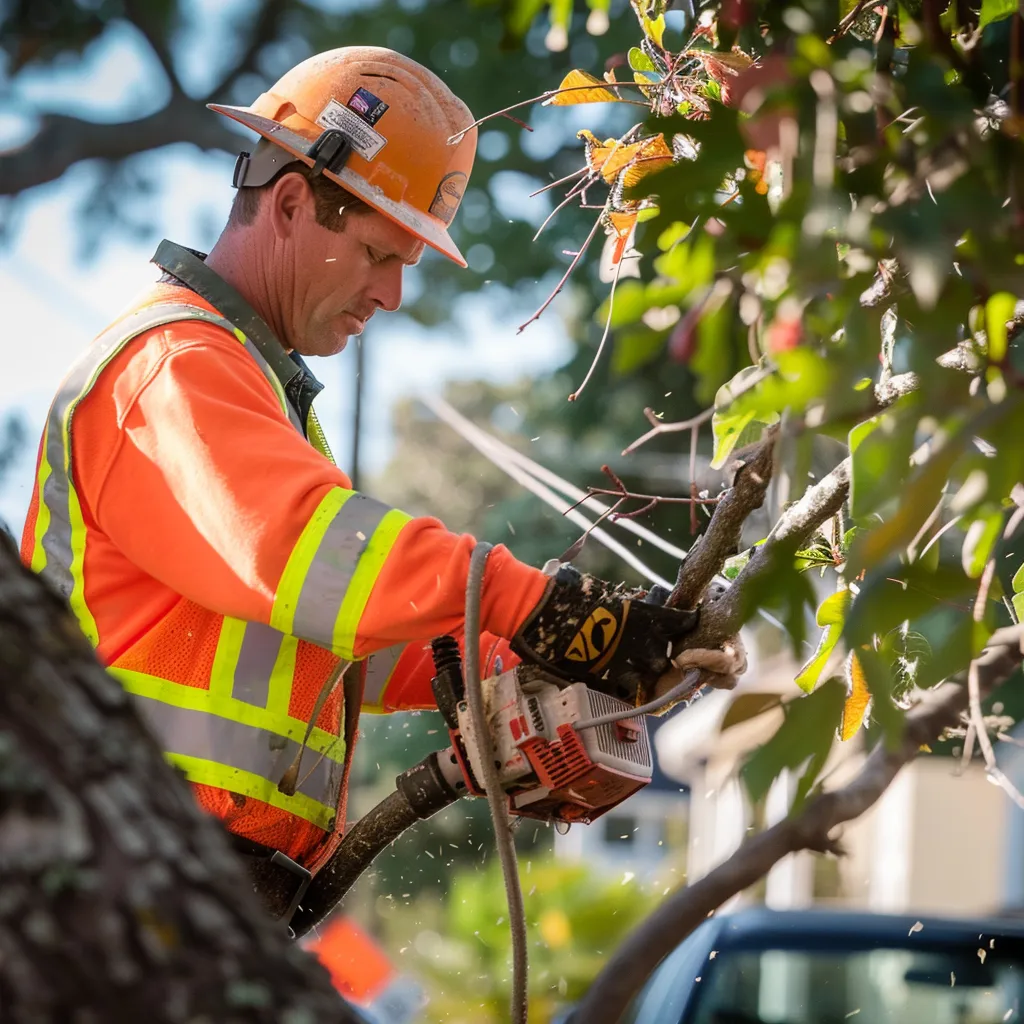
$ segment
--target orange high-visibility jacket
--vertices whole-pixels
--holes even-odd
[[[22,559],[61,590],[102,660],[136,699],[173,763],[190,779],[200,804],[241,836],[282,851],[315,873],[334,850],[342,832],[347,769],[342,685],[324,686],[343,660],[360,662],[365,675],[364,706],[380,710],[431,706],[429,639],[461,630],[472,537],[452,535],[437,519],[411,517],[352,490],[349,478],[332,463],[311,410],[305,423],[277,377],[245,332],[187,287],[160,283],[82,353],[54,400],[40,446],[36,483],[22,544]],[[494,637],[510,639],[542,596],[547,579],[498,546],[489,559],[483,594],[481,627]],[[278,785],[305,742],[296,791],[290,795]],[[306,729],[319,698],[322,707],[312,728]]]

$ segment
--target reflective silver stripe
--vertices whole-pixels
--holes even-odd
[[[294,760],[299,749],[299,743],[274,733],[208,712],[182,708],[135,694],[133,698],[147,723],[156,733],[164,750],[170,753],[209,760],[259,776],[276,787],[281,777]],[[344,765],[307,747],[303,758],[296,791],[329,807],[337,807]],[[344,741],[339,736],[337,756],[343,759]]]
[[[42,538],[42,545],[46,555],[45,563],[41,575],[66,599],[70,598],[73,587],[73,579],[71,574],[72,552],[72,530],[68,505],[69,480],[65,471],[62,417],[65,406],[61,404],[58,417],[52,409],[46,428],[45,453],[51,470],[44,483],[40,497],[50,514],[48,526]]]
[[[184,304],[165,304],[139,310],[120,321],[98,337],[72,366],[51,406],[46,427],[46,457],[51,471],[44,484],[41,499],[51,518],[41,542],[47,558],[41,574],[67,598],[73,591],[72,562],[72,529],[69,495],[71,484],[65,465],[65,428],[69,448],[72,415],[78,403],[89,391],[104,368],[128,342],[140,334],[170,322],[186,319],[198,319],[215,324],[233,332],[230,322],[205,310]],[[72,453],[66,452],[69,468]]]
[[[333,648],[335,622],[357,568],[360,557],[380,522],[391,509],[383,503],[358,493],[346,500],[326,529],[303,582],[296,606],[292,630],[295,635],[329,649]]]
[[[364,706],[377,707],[381,705],[384,691],[407,644],[399,644],[374,653],[367,660],[367,665],[363,699]]]
[[[247,703],[263,708],[267,706],[271,676],[280,648],[284,634],[260,622],[247,622],[233,675],[232,696]]]

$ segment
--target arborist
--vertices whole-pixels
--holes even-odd
[[[471,537],[454,535],[434,518],[414,518],[352,489],[350,479],[334,464],[311,404],[320,387],[302,357],[338,353],[377,311],[400,307],[403,271],[429,247],[466,266],[448,230],[466,189],[477,145],[470,112],[436,75],[399,53],[376,47],[348,47],[315,55],[291,70],[249,107],[212,106],[262,136],[234,167],[235,198],[227,225],[208,256],[164,240],[153,257],[160,279],[86,349],[60,385],[40,445],[35,490],[23,537],[22,558],[63,593],[102,660],[125,687],[204,809],[222,820],[270,911],[286,919],[340,840],[359,707],[377,711],[432,707],[430,638],[461,632]],[[650,696],[670,666],[671,643],[694,628],[696,612],[672,610],[563,566],[552,577],[520,562],[499,546],[490,556],[482,596],[483,651],[542,662],[554,673],[638,703]]]

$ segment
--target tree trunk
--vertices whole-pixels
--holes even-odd
[[[12,1024],[63,1021],[85,1024],[130,1021],[218,1024],[256,1021],[316,1024],[357,1019],[334,990],[324,969],[289,939],[284,926],[267,918],[245,880],[245,868],[229,847],[218,823],[197,809],[187,785],[165,761],[120,684],[102,669],[64,602],[21,564],[5,534],[0,530],[0,1020]]]

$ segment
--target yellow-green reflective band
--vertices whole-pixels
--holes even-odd
[[[51,469],[47,456],[47,433],[50,427],[46,427],[43,434],[36,488],[36,492],[38,496],[37,507],[37,515],[34,532],[34,542],[31,566],[32,571],[38,574],[46,567],[46,552],[42,542],[50,524],[51,515],[49,507],[43,499],[45,484],[51,473]]]
[[[232,693],[236,669],[246,629],[246,621],[226,616],[222,620],[220,633],[211,671],[209,693],[215,697],[225,696],[230,697]]]
[[[245,332],[237,328],[231,328],[231,333],[246,347],[246,351],[252,356],[260,370],[260,372],[267,380],[281,403],[281,411],[291,420],[291,408],[288,400],[285,396],[285,389],[281,386],[281,382],[271,368],[269,363],[263,358],[263,354],[246,336]]]
[[[336,463],[329,446],[324,432],[311,405],[310,407],[307,419],[307,434],[310,441],[315,449],[333,463]]]
[[[371,537],[360,557],[335,623],[333,642],[333,650],[342,657],[351,660],[355,659],[354,648],[358,627],[371,591],[400,531],[413,518],[405,513],[392,508],[383,518]]]
[[[300,595],[310,566],[318,550],[324,535],[342,506],[354,495],[354,491],[336,487],[327,493],[303,530],[287,562],[276,592],[270,620],[271,627],[286,633],[293,632],[294,619]]]
[[[166,759],[181,770],[190,782],[211,786],[256,799],[297,816],[327,831],[332,827],[336,810],[301,793],[290,796],[285,795],[271,782],[255,774],[200,758],[167,752]]]
[[[269,692],[267,707],[270,712],[288,717],[294,677],[298,640],[292,636],[284,636],[270,675]],[[342,719],[339,715],[339,725]]]
[[[73,582],[69,602],[83,632],[93,646],[97,646],[99,642],[97,625],[85,599],[83,569],[86,535],[86,530],[77,494],[73,487],[68,488],[68,508],[71,525],[71,549],[72,555],[70,571]],[[70,451],[70,436],[66,439],[67,451]],[[66,471],[70,476],[70,467]]]
[[[108,669],[122,684],[128,692],[176,707],[209,713],[301,743],[306,731],[306,723],[288,715],[275,713],[229,696],[216,695],[207,690],[178,683],[114,666]],[[320,754],[339,765],[344,763],[345,745],[343,737],[335,735],[315,726],[311,729],[307,745],[310,751]]]

